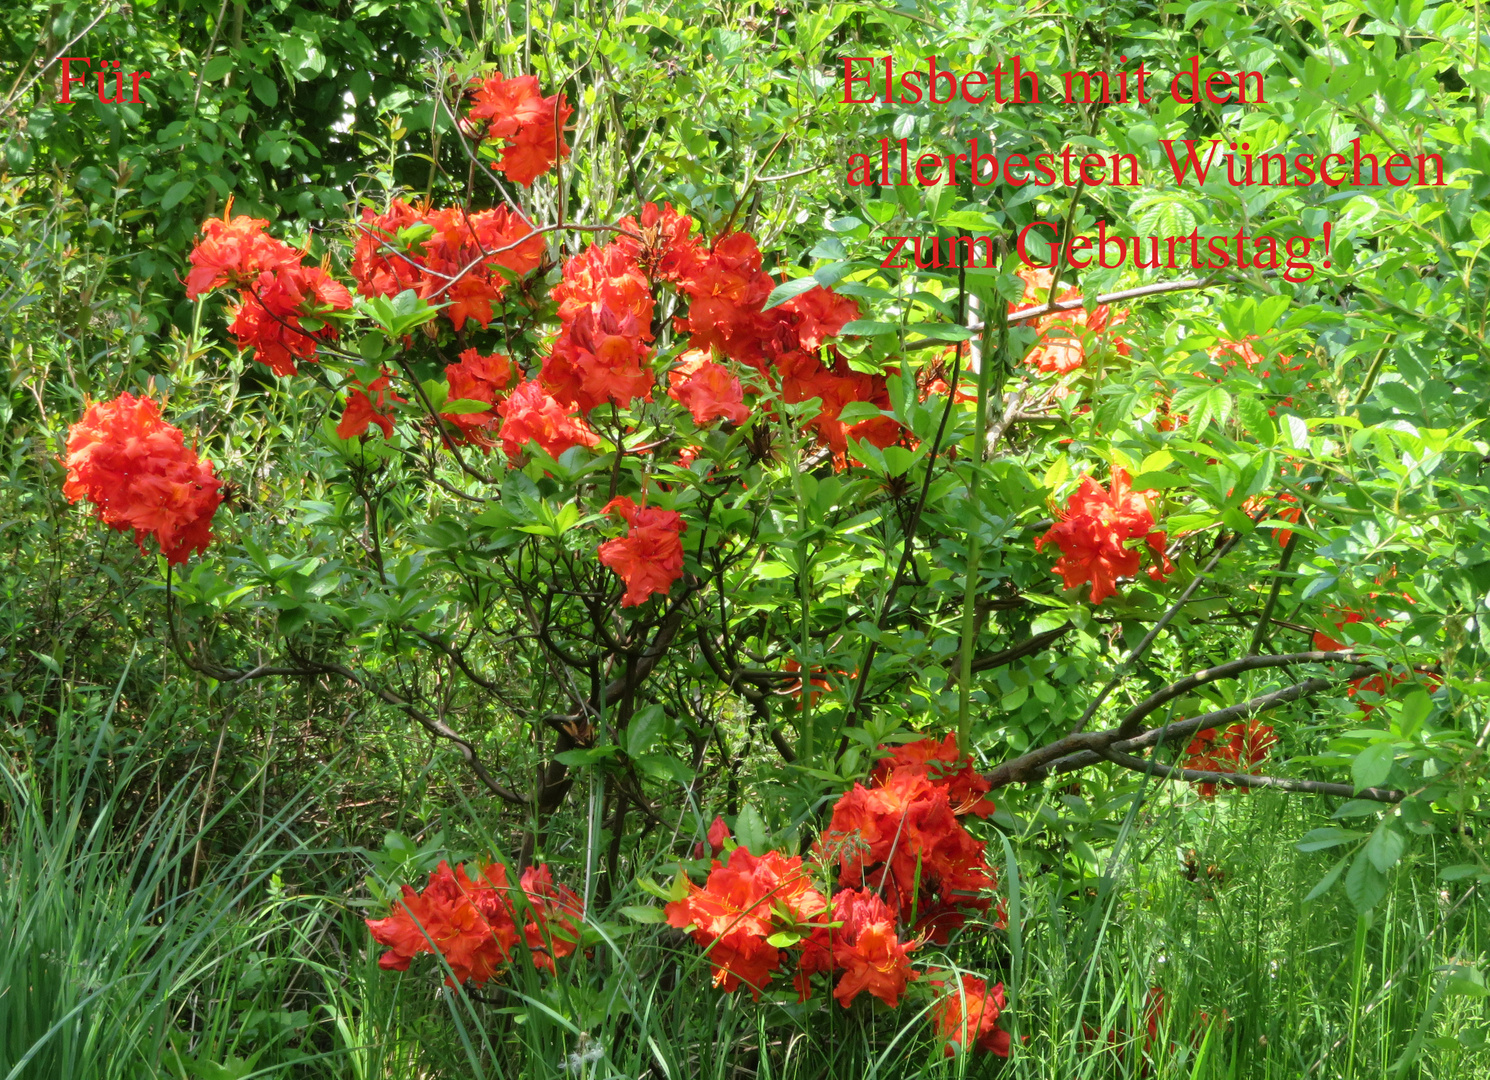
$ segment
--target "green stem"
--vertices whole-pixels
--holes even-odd
[[[973,449],[967,499],[970,536],[964,591],[960,648],[958,734],[958,752],[963,758],[971,755],[971,690],[973,653],[977,634],[975,604],[982,551],[980,500],[980,483],[983,463],[986,452],[988,402],[993,383],[993,370],[996,365],[1002,376],[1007,335],[1007,307],[996,292],[992,300],[997,309],[997,319],[985,319],[984,340],[980,358]],[[986,346],[991,330],[997,332],[997,346],[992,356]],[[955,395],[956,389],[954,385],[949,392]]]
[[[798,660],[801,683],[801,720],[797,755],[804,765],[810,764],[814,752],[812,699],[808,649],[810,641],[810,555],[805,537],[797,542],[798,585],[800,601],[800,638]],[[798,529],[802,530],[806,507],[795,443],[791,427],[783,420],[788,438],[788,458],[797,510]]]

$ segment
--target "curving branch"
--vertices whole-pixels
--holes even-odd
[[[1037,783],[1049,776],[1078,770],[1105,760],[1102,751],[1128,751],[1151,748],[1162,742],[1173,745],[1208,727],[1219,727],[1321,691],[1336,683],[1342,676],[1317,677],[1217,710],[1155,728],[1135,737],[1125,737],[1120,727],[1094,732],[1077,732],[1003,763],[984,776],[994,788],[1014,783]]]
[[[1391,804],[1402,801],[1407,793],[1399,790],[1370,787],[1357,791],[1352,785],[1273,777],[1251,774],[1180,768],[1107,749],[1096,751],[1106,760],[1126,768],[1161,780],[1206,783],[1223,783],[1244,788],[1267,788],[1288,792],[1298,792],[1329,795],[1345,798],[1357,798]]]
[[[1339,651],[1309,651],[1286,654],[1248,657],[1203,669],[1156,692],[1129,711],[1118,724],[1119,738],[1130,739],[1139,734],[1142,720],[1172,700],[1182,696],[1207,683],[1227,678],[1253,670],[1291,666],[1295,664],[1358,659],[1358,655],[1351,650]]]

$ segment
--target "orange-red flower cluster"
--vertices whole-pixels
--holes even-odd
[[[743,423],[750,415],[743,401],[743,389],[739,379],[724,366],[711,360],[705,350],[690,350],[679,357],[679,362],[669,373],[669,396],[687,407],[695,423],[702,426],[722,418],[735,426]]]
[[[849,438],[866,441],[882,449],[901,438],[901,425],[887,416],[870,417],[847,425],[839,417],[849,403],[864,402],[886,411],[891,405],[885,376],[854,371],[837,349],[831,349],[831,366],[824,363],[815,352],[797,351],[785,354],[776,361],[780,373],[783,399],[788,403],[798,403],[816,398],[821,400],[820,411],[807,425],[832,452],[837,463],[844,461]]]
[[[965,832],[958,815],[986,816],[993,811],[988,784],[956,750],[955,735],[942,740],[925,739],[899,747],[875,765],[867,787],[857,784],[837,801],[830,826],[814,849],[813,862],[823,870],[837,862],[841,875],[830,905],[813,885],[812,865],[772,850],[758,857],[735,845],[725,865],[714,859],[705,885],[689,884],[686,896],[665,906],[667,922],[690,933],[707,952],[716,985],[728,990],[747,985],[755,996],[787,962],[788,950],[798,953],[793,983],[801,1003],[810,999],[814,977],[825,974],[833,985],[832,995],[844,1008],[865,993],[894,1008],[917,977],[909,956],[927,939],[944,944],[969,910],[988,910],[994,878],[983,863],[984,845]],[[931,1013],[942,1038],[1007,1056],[1009,1038],[995,1026],[1004,1005],[1003,989],[968,976],[959,990],[941,991]],[[732,844],[722,818],[708,832],[715,855]],[[931,979],[931,986],[945,988],[945,980]]]
[[[677,512],[638,506],[628,496],[617,496],[606,505],[604,513],[617,513],[629,526],[627,535],[601,543],[598,552],[600,562],[614,571],[627,586],[621,602],[622,607],[640,605],[655,593],[665,595],[683,572],[683,553],[681,534],[687,527]]]
[[[185,287],[190,300],[222,286],[238,290],[238,302],[229,308],[230,329],[240,350],[254,349],[255,358],[283,377],[297,373],[297,362],[314,362],[318,343],[336,339],[338,330],[325,316],[352,307],[351,293],[321,267],[300,265],[303,253],[266,234],[267,220],[243,216],[231,217],[231,199],[223,219],[209,219],[203,226],[203,236],[188,258],[192,265]]]
[[[1079,491],[1073,494],[1059,522],[1036,541],[1036,549],[1053,542],[1062,552],[1052,571],[1062,576],[1066,589],[1091,582],[1091,602],[1097,604],[1118,593],[1117,578],[1135,576],[1140,566],[1140,553],[1126,546],[1130,540],[1141,539],[1152,551],[1157,562],[1147,572],[1159,582],[1174,570],[1166,554],[1167,533],[1156,529],[1149,501],[1153,492],[1132,492],[1127,471],[1114,467],[1110,492],[1089,477],[1084,477]]]
[[[1356,704],[1362,711],[1364,716],[1369,716],[1377,706],[1379,699],[1385,698],[1393,687],[1406,681],[1416,673],[1430,693],[1443,684],[1441,677],[1433,672],[1420,669],[1390,671],[1356,678],[1350,681],[1346,692],[1348,697],[1357,698],[1364,692],[1378,701],[1357,700]],[[1315,630],[1312,640],[1315,649],[1322,651],[1338,651],[1353,648],[1349,644],[1325,632]],[[1355,609],[1334,607],[1332,620],[1337,631],[1349,624],[1363,621],[1370,616]],[[1387,595],[1389,599],[1399,599],[1409,604],[1416,604],[1409,595],[1392,593]],[[1379,626],[1388,626],[1391,619],[1375,615],[1372,620]],[[1384,594],[1370,591],[1367,598],[1374,601]],[[1376,584],[1382,585],[1379,577]]]
[[[529,443],[535,443],[551,456],[556,458],[575,445],[592,447],[598,444],[599,437],[582,418],[574,415],[545,391],[539,381],[531,380],[520,384],[496,409],[503,421],[498,435],[508,458],[517,458]]]
[[[1249,335],[1241,341],[1221,340],[1207,350],[1208,357],[1219,365],[1223,373],[1228,373],[1241,363],[1247,371],[1264,379],[1270,378],[1275,372],[1288,372],[1301,370],[1302,363],[1290,363],[1292,356],[1278,356],[1272,361],[1265,359],[1255,348],[1252,343],[1261,340],[1255,335]]]
[[[545,864],[524,870],[520,882],[530,917],[524,928],[524,938],[536,968],[553,973],[556,969],[556,961],[575,953],[579,940],[579,924],[584,918],[584,905],[580,897],[568,887],[554,882],[549,867]]]
[[[527,185],[554,166],[556,161],[569,156],[570,149],[564,139],[563,129],[573,112],[562,93],[544,98],[537,78],[528,74],[508,79],[495,74],[473,82],[475,104],[468,114],[471,120],[488,120],[486,138],[504,143],[499,161],[492,166],[517,184]]]
[[[487,450],[494,443],[487,433],[499,423],[499,417],[495,410],[504,401],[513,381],[515,369],[508,357],[500,353],[481,355],[477,349],[471,348],[462,352],[457,363],[447,365],[445,371],[448,387],[447,403],[458,401],[485,403],[493,408],[474,412],[442,412],[441,416],[458,430],[458,440],[471,442]]]
[[[958,816],[968,813],[985,819],[995,811],[995,805],[990,795],[991,785],[976,769],[972,760],[959,755],[955,733],[949,733],[941,742],[928,738],[900,745],[888,756],[880,759],[870,773],[871,786],[885,784],[893,774],[902,772],[923,776],[935,784],[946,788],[950,805]]]
[[[1214,728],[1207,728],[1197,733],[1187,748],[1183,767],[1189,769],[1234,773],[1244,773],[1267,757],[1278,741],[1273,728],[1255,721],[1233,723],[1219,736]],[[1218,785],[1214,782],[1199,782],[1197,786],[1200,797],[1213,800]],[[1234,784],[1222,784],[1230,788],[1241,787]],[[1244,792],[1251,790],[1241,786]]]
[[[1289,492],[1284,492],[1273,495],[1264,493],[1251,496],[1242,503],[1242,511],[1255,519],[1275,501],[1281,505],[1272,511],[1273,516],[1293,524],[1299,521],[1302,509],[1296,496]],[[1293,535],[1293,530],[1274,527],[1274,539],[1280,548],[1288,544]]]
[[[349,392],[342,416],[335,430],[339,438],[348,439],[364,435],[371,424],[376,424],[385,438],[391,438],[394,420],[394,403],[406,403],[406,399],[399,396],[391,388],[391,373],[385,368],[378,377],[365,386],[355,382]]]
[[[958,819],[958,810],[992,812],[979,791],[965,780],[965,770],[933,777],[924,762],[878,772],[867,787],[856,783],[838,802],[821,842],[824,852],[837,860],[843,885],[875,888],[899,917],[940,944],[946,941],[950,932],[964,924],[966,910],[988,911],[995,882],[985,862],[983,843],[972,837]]]
[[[70,428],[66,446],[64,495],[72,503],[84,498],[95,505],[98,518],[117,531],[132,531],[143,554],[145,536],[153,536],[170,563],[184,563],[192,552],[204,552],[211,540],[210,522],[221,501],[220,482],[211,465],[186,446],[182,431],[162,419],[159,405],[149,397],[136,398],[127,392],[112,400],[89,405],[82,418]]]
[[[616,239],[622,248],[637,264],[649,281],[681,285],[700,270],[708,256],[700,238],[692,233],[692,217],[678,213],[668,202],[659,208],[655,203],[648,203],[643,208],[640,218],[626,216],[617,225],[624,232]]]
[[[1082,367],[1092,336],[1108,333],[1127,320],[1126,310],[1113,314],[1108,305],[1099,305],[1090,311],[1083,307],[1054,312],[1036,319],[1033,325],[1041,334],[1026,360],[1027,364],[1042,372],[1062,375]],[[1035,306],[1043,306],[1049,302],[1053,278],[1050,269],[1020,267],[1018,273],[1026,285],[1020,301],[1010,303],[1009,312]],[[1079,300],[1082,296],[1081,289],[1074,287],[1057,294],[1057,301]],[[1110,338],[1115,351],[1126,356],[1130,350],[1123,338],[1115,334]]]
[[[767,939],[778,933],[802,933],[827,908],[827,902],[815,888],[801,858],[770,851],[758,858],[742,845],[733,850],[726,865],[714,860],[705,886],[690,885],[687,897],[666,905],[665,914],[670,925],[690,931],[696,943],[707,950],[715,986],[731,991],[744,984],[756,999],[782,961],[783,951]]]
[[[548,866],[531,867],[520,877],[521,898],[508,882],[505,867],[497,862],[487,866],[472,879],[461,864],[452,869],[443,859],[420,894],[406,884],[389,918],[366,921],[375,941],[389,948],[378,963],[385,970],[406,971],[414,955],[439,952],[450,967],[454,982],[482,985],[507,964],[520,937],[527,945],[535,967],[553,972],[556,960],[574,953],[579,939],[578,922],[583,919],[583,903],[571,889],[553,882]],[[518,923],[526,919],[520,934]]]
[[[1260,340],[1257,335],[1248,335],[1242,341],[1220,340],[1206,352],[1208,357],[1218,365],[1222,373],[1216,381],[1222,381],[1240,364],[1250,373],[1264,380],[1270,379],[1274,374],[1286,374],[1300,371],[1303,367],[1303,362],[1289,363],[1294,359],[1292,355],[1275,357],[1271,360],[1264,358],[1252,344]],[[1268,416],[1277,417],[1277,408],[1287,408],[1294,404],[1293,395],[1285,395],[1278,400],[1277,407],[1268,408]],[[1306,389],[1315,390],[1315,384],[1308,381]]]
[[[704,254],[699,240],[692,233],[692,218],[648,202],[639,219],[627,217],[618,224],[623,233],[607,243],[590,247],[565,263],[562,281],[553,291],[561,326],[549,355],[543,361],[541,378],[546,390],[559,401],[587,413],[605,402],[622,409],[638,398],[651,402],[655,375],[650,365],[655,301],[651,287],[660,281],[678,285],[703,264]]]
[[[812,974],[842,972],[832,996],[847,1009],[860,992],[866,992],[894,1008],[909,982],[917,977],[907,956],[920,942],[902,943],[898,937],[896,914],[876,892],[866,889],[842,889],[834,895],[831,922],[838,925],[817,926],[800,944],[802,950],[795,982],[801,1002],[810,998]]]
[[[351,269],[361,295],[388,297],[410,289],[432,304],[445,303],[442,313],[458,331],[470,320],[486,328],[493,319],[492,302],[500,298],[507,284],[502,269],[519,278],[536,268],[543,259],[544,240],[522,216],[502,207],[470,214],[458,207],[422,212],[400,200],[393,200],[386,214],[364,210]]]
[[[654,373],[649,365],[654,301],[647,278],[634,257],[635,246],[621,240],[592,246],[565,263],[562,281],[552,291],[562,326],[549,355],[543,359],[541,379],[546,389],[560,402],[573,405],[586,413],[607,401],[622,409],[638,398],[651,401]]]
[[[1350,681],[1346,692],[1348,697],[1356,698],[1363,693],[1375,696],[1379,701],[1386,698],[1391,688],[1405,682],[1416,674],[1424,687],[1431,693],[1442,686],[1442,677],[1436,673],[1419,669],[1414,669],[1364,676]],[[1364,717],[1368,717],[1378,704],[1358,699],[1356,704],[1362,711]]]
[[[937,1032],[945,1041],[944,1055],[953,1057],[959,1050],[966,1052],[972,1044],[1000,1057],[1009,1057],[1011,1040],[1009,1034],[996,1026],[999,1017],[1006,1007],[1004,987],[1001,982],[989,988],[985,980],[963,973],[958,984],[944,994],[932,1009],[932,1020]],[[932,985],[944,985],[938,981]]]
[[[900,438],[900,426],[886,417],[873,417],[848,426],[838,420],[843,408],[851,402],[866,402],[888,409],[890,405],[885,376],[855,372],[836,350],[826,364],[821,354],[823,347],[860,313],[855,301],[818,285],[766,311],[763,306],[776,283],[762,268],[762,256],[753,237],[741,231],[718,238],[705,259],[681,276],[681,287],[690,299],[689,312],[678,328],[689,333],[694,349],[714,349],[779,381],[784,399],[790,404],[821,398],[821,409],[809,425],[842,462],[849,438],[864,439],[883,447]]]

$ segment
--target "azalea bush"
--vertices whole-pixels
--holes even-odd
[[[577,12],[549,20],[550,46],[485,23],[494,50],[430,57],[427,83],[351,133],[364,172],[346,207],[299,212],[247,182],[200,207],[177,260],[168,364],[123,364],[49,405],[58,436],[52,484],[94,531],[128,537],[110,570],[146,579],[173,661],[213,699],[290,686],[334,714],[348,755],[385,754],[415,787],[448,758],[486,835],[382,862],[355,894],[382,966],[465,1004],[588,1015],[566,987],[604,988],[636,941],[658,979],[691,980],[762,1023],[897,1032],[958,1068],[1065,1038],[1096,1063],[1121,1029],[1122,1061],[1180,1059],[1223,1033],[1219,1002],[1159,1021],[1165,981],[1145,970],[1128,1018],[1060,1015],[1059,994],[1022,994],[1024,941],[1048,915],[1026,904],[1038,878],[1054,910],[1110,903],[1114,866],[1156,805],[1238,821],[1265,794],[1318,806],[1309,828],[1266,838],[1310,856],[1308,897],[1377,911],[1402,864],[1432,856],[1447,896],[1490,877],[1482,850],[1487,567],[1483,376],[1485,140],[1448,17],[1420,15],[1442,46],[1398,55],[1386,30],[1323,49],[1283,16],[1265,32],[1230,4],[1196,21],[1115,10],[1089,40],[1006,9],[828,7],[702,25],[642,7],[597,40]],[[1077,233],[1100,219],[1287,235],[1327,209],[1313,189],[1281,189],[1263,203],[1218,182],[1202,200],[1159,188],[845,187],[844,158],[883,137],[947,145],[992,132],[1009,148],[1093,140],[1159,161],[1157,138],[1229,137],[1246,128],[1441,152],[1448,187],[1331,194],[1335,265],[1301,282],[1257,272],[1159,280],[1024,258],[1011,239],[1037,219]],[[1129,103],[1049,115],[994,105],[838,108],[843,55],[966,58],[1010,34],[1046,71],[1097,64],[1107,34],[1167,73],[1199,50],[1268,70],[1269,100],[1229,111]],[[990,265],[884,264],[886,235],[963,239],[989,235]],[[1368,67],[1394,109],[1370,112],[1321,60]]]

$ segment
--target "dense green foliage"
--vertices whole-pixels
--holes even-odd
[[[3,25],[0,324],[8,379],[0,405],[0,701],[5,759],[0,937],[0,1076],[583,1076],[1139,1075],[1138,1056],[1092,1052],[1082,1029],[1142,1031],[1150,986],[1170,999],[1152,1076],[1470,1077],[1486,1069],[1485,801],[1490,587],[1485,381],[1490,374],[1490,139],[1482,7],[1468,4],[897,4],[457,4],[442,0],[156,2],[124,7],[21,3]],[[232,203],[347,276],[356,214],[397,197],[486,208],[501,198],[455,125],[460,85],[492,63],[576,105],[573,157],[518,197],[535,223],[608,224],[664,199],[692,214],[707,238],[735,226],[757,235],[770,271],[855,297],[862,315],[839,343],[857,371],[890,372],[888,413],[915,437],[883,451],[861,443],[841,471],[807,428],[813,408],[782,405],[737,431],[698,431],[667,397],[595,419],[601,445],[513,467],[469,448],[458,466],[431,423],[405,420],[391,440],[333,435],[350,369],[331,360],[280,380],[232,347],[216,297],[192,305],[180,285],[200,222]],[[945,950],[946,960],[1005,981],[1019,1047],[1009,1065],[941,1057],[920,1016],[869,1009],[810,1011],[782,992],[762,1006],[707,990],[708,964],[646,911],[717,812],[760,843],[805,847],[880,743],[958,729],[998,785],[999,812],[982,834],[997,862],[1011,930],[973,924]],[[1011,255],[1000,268],[881,270],[885,236],[1013,235],[1034,219],[1144,233],[1334,234],[1333,266],[1300,283],[1247,271],[1125,303],[1124,352],[1103,344],[1060,379],[1023,363],[1037,334],[997,317],[1022,292]],[[437,863],[493,854],[552,863],[590,899],[589,957],[549,980],[519,970],[486,1000],[442,990],[432,968],[381,974],[361,921]],[[86,402],[151,386],[235,489],[207,555],[170,570],[62,499],[60,452]],[[1310,652],[1316,631],[1347,641],[1360,665],[1306,659],[1256,666],[1175,692],[1149,722],[1166,723],[1310,683],[1264,716],[1282,740],[1261,770],[1306,789],[1218,796],[1094,759],[1061,776],[1027,756],[1079,729],[1095,733],[1196,670],[1251,656]],[[840,106],[842,57],[888,54],[905,66],[933,53],[961,71],[1019,55],[1045,73],[1143,63],[1167,76],[1189,63],[1266,73],[1261,105]],[[1158,490],[1175,573],[1093,606],[1086,588],[1064,589],[1035,545],[1079,483],[1117,466]],[[1029,154],[1075,142],[1138,155],[1138,187],[849,187],[844,162],[888,137],[939,150],[977,137]],[[1441,155],[1447,186],[1251,188],[1166,183],[1161,139],[1215,138],[1322,153],[1350,147]],[[614,575],[594,559],[609,495],[645,492],[689,521],[685,580],[668,597],[621,609]],[[471,341],[535,367],[556,325],[547,287],[593,236],[554,232],[545,264]],[[151,70],[142,105],[58,104],[57,52]],[[339,346],[439,383],[446,339],[403,346],[391,316],[363,310]],[[967,339],[980,359],[976,404],[921,393]],[[1088,299],[1149,283],[1131,269],[1065,273]],[[1271,375],[1221,364],[1223,343],[1253,341]],[[1307,791],[1308,783],[1392,790],[1384,801]],[[686,344],[661,317],[658,370]],[[804,702],[787,662],[828,684]],[[1192,1016],[1229,1016],[1191,1046]],[[1383,695],[1346,690],[1375,668]]]

